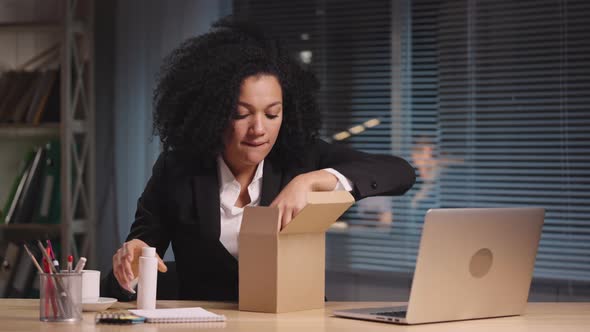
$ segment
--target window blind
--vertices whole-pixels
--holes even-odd
[[[455,163],[445,165],[440,178],[440,205],[447,207],[506,206],[541,206],[546,208],[546,217],[534,276],[555,279],[590,281],[590,126],[590,13],[590,4],[585,1],[564,1],[444,1],[440,3],[439,16],[438,48],[439,60],[440,152]]]
[[[535,277],[566,280],[590,281],[590,167],[590,38],[590,5],[583,1],[474,1],[464,0],[442,1],[425,0],[403,1],[292,1],[288,3],[254,0],[233,2],[235,14],[269,24],[292,48],[293,54],[317,73],[322,85],[320,100],[324,124],[321,134],[326,139],[372,153],[394,153],[411,162],[417,170],[417,183],[405,196],[392,198],[382,197],[358,201],[343,218],[349,228],[329,232],[327,239],[327,268],[332,270],[359,271],[413,272],[423,218],[427,209],[441,207],[543,206],[548,210],[535,270]]]
[[[234,14],[239,17],[245,17],[269,26],[286,41],[294,55],[317,74],[321,84],[319,99],[323,119],[322,138],[337,144],[344,144],[366,152],[390,154],[394,151],[409,160],[409,150],[391,143],[408,139],[409,128],[394,129],[400,117],[409,118],[399,106],[396,115],[392,112],[392,83],[392,4],[389,0],[353,1],[329,1],[301,0],[282,2],[252,0],[234,2]],[[366,199],[355,204],[343,217],[349,227],[343,231],[330,232],[327,236],[327,268],[331,270],[396,270],[406,272],[413,271],[417,242],[419,231],[414,222],[406,222],[407,216],[413,214],[410,209],[396,210],[393,205],[407,205],[408,198],[379,197]],[[406,49],[397,48],[399,58],[407,58]],[[302,54],[312,55],[306,59]]]

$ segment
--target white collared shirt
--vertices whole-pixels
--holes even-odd
[[[236,207],[235,204],[238,199],[241,190],[241,186],[235,178],[233,174],[220,155],[217,159],[219,181],[220,207],[220,218],[221,228],[220,241],[224,246],[234,257],[238,258],[238,235],[240,230],[244,208]],[[258,166],[252,181],[248,186],[248,191],[251,202],[246,206],[257,206],[260,204],[262,184],[264,160]],[[331,167],[323,170],[325,170],[333,174],[338,178],[338,182],[336,186],[333,190],[343,190],[352,191],[352,182]]]

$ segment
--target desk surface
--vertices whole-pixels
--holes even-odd
[[[119,332],[130,331],[152,332],[168,330],[205,331],[210,330],[219,331],[223,329],[230,331],[301,331],[305,332],[320,331],[409,331],[415,332],[430,331],[532,331],[536,332],[549,331],[590,331],[590,303],[529,303],[523,316],[407,326],[339,318],[332,316],[332,311],[337,308],[350,308],[368,306],[376,306],[399,305],[399,303],[369,302],[327,302],[325,308],[284,314],[269,314],[237,311],[237,304],[231,303],[180,301],[158,301],[159,308],[200,306],[213,312],[226,315],[228,321],[220,325],[201,325],[205,323],[159,324],[142,324],[133,326],[115,325],[94,325],[94,313],[84,313],[82,323],[44,323],[39,321],[39,300],[23,299],[0,299],[0,331],[115,331]],[[134,303],[118,303],[113,307],[120,309],[133,308]]]

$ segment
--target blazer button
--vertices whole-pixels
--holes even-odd
[[[371,186],[374,190],[375,189],[377,188],[377,184],[374,180],[371,184]]]

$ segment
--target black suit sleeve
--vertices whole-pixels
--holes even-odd
[[[413,167],[406,161],[399,157],[390,155],[370,154],[348,148],[342,145],[334,144],[330,144],[320,140],[314,147],[317,162],[316,169],[333,168],[352,181],[354,185],[353,194],[356,200],[372,196],[381,196],[402,195],[412,187],[415,182],[415,172]]]
[[[138,200],[134,221],[126,241],[134,239],[139,239],[156,248],[159,255],[162,258],[170,242],[169,228],[165,225],[166,215],[166,200],[168,196],[166,188],[168,184],[166,178],[166,154],[162,153],[154,165],[151,178],[149,179],[144,191]]]
[[[134,239],[140,239],[150,246],[155,247],[160,257],[163,257],[170,241],[169,229],[165,226],[166,214],[165,202],[166,198],[166,155],[162,153],[154,165],[151,176],[142,194],[138,200],[135,218],[126,241]],[[121,301],[128,301],[133,300],[134,296],[120,287],[112,271],[101,282],[101,296],[114,297]]]

